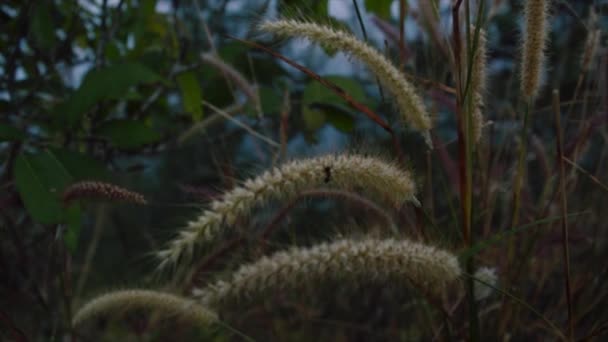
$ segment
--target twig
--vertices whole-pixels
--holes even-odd
[[[229,120],[242,128],[252,135],[274,147],[280,149],[280,144],[265,136],[257,132],[253,129],[247,125],[240,121],[234,118],[229,114],[217,107],[208,102],[204,101],[202,102],[215,112],[221,115],[225,118]]]
[[[564,156],[562,156],[562,160],[572,166],[577,170],[587,176],[595,183],[600,186],[603,190],[608,191],[608,186],[604,184],[595,176],[568,158]]]
[[[402,69],[406,60],[405,37],[405,25],[406,7],[407,5],[405,0],[399,0],[399,43],[400,65]]]
[[[223,119],[223,116],[217,113],[212,114],[201,121],[195,123],[187,130],[178,137],[177,140],[178,146],[183,144],[192,138],[198,133],[205,130],[209,127]],[[224,113],[228,113],[229,115],[233,115],[238,112],[244,108],[244,103],[235,103],[223,109]]]

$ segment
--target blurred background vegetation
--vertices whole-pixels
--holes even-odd
[[[196,331],[175,322],[156,322],[142,313],[97,322],[83,331],[69,331],[69,317],[84,300],[102,291],[125,286],[166,286],[152,273],[157,262],[151,255],[208,202],[243,179],[285,160],[331,152],[360,151],[395,158],[390,135],[307,75],[229,36],[255,41],[276,50],[340,86],[355,99],[375,110],[395,129],[409,166],[419,181],[424,213],[405,208],[399,215],[404,234],[460,249],[457,133],[450,63],[451,1],[364,0],[316,0],[303,2],[283,0],[6,0],[0,6],[0,339],[31,340],[146,340],[191,339],[238,340],[243,337],[224,327]],[[570,223],[573,295],[575,300],[576,338],[599,335],[608,329],[608,264],[606,199],[608,119],[606,34],[608,1],[553,1],[546,85],[535,105],[529,137],[528,176],[524,191],[521,223],[533,226],[517,237],[515,253],[508,254],[504,243],[479,254],[480,263],[498,269],[500,287],[521,299],[559,327],[566,327],[558,221],[546,220],[558,214],[556,152],[551,89],[559,89],[567,164],[569,213],[583,213]],[[413,294],[396,287],[357,290],[358,294],[340,295],[341,289],[328,289],[316,299],[289,297],[237,311],[225,320],[250,337],[261,340],[419,340],[462,338],[466,327],[461,301],[450,299],[451,317],[445,318]],[[518,73],[521,1],[486,0],[489,80],[484,114],[490,121],[476,155],[474,234],[482,241],[509,228],[511,188],[521,114]],[[279,41],[255,31],[256,22],[292,14],[343,27],[383,51],[404,70],[423,95],[435,118],[434,150],[426,150],[423,140],[400,123],[392,101],[361,65],[342,53],[300,40]],[[291,229],[282,229],[279,241],[304,243],[330,234],[325,227],[365,224],[372,215],[328,199],[303,203],[288,216]],[[481,305],[481,336],[520,340],[555,339],[539,316],[498,293]],[[125,203],[83,201],[65,206],[60,195],[68,185],[81,180],[103,180],[144,194],[150,203],[144,206]],[[257,251],[244,247],[206,272],[234,269],[237,260],[250,260]],[[587,36],[599,28],[600,44],[585,70],[583,58]],[[262,227],[283,204],[276,202],[247,222],[251,227]],[[173,289],[188,290],[189,284],[173,284]],[[405,40],[400,45],[400,26]]]

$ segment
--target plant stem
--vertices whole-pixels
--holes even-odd
[[[468,78],[462,71],[462,47],[459,17],[459,11],[462,1],[458,0],[452,9],[453,21],[453,42],[455,78],[457,99],[456,104],[456,112],[458,123],[458,139],[460,186],[461,210],[461,226],[465,245],[470,248],[473,244],[471,231],[472,203],[472,154],[473,154],[471,121],[472,97],[467,95]],[[466,279],[469,322],[469,337],[471,341],[480,341],[480,334],[477,307],[474,297],[474,279]],[[475,265],[475,258],[468,258],[466,265],[467,272],[474,273]],[[468,0],[465,3],[465,12],[468,24],[469,8]],[[467,48],[475,48],[469,44]],[[468,65],[469,71],[472,66]],[[466,29],[469,30],[469,24]]]
[[[363,35],[364,41],[367,42],[368,40],[367,32],[361,14],[360,9],[357,3],[357,0],[352,0],[360,27]],[[383,90],[378,77],[376,77],[376,80],[379,91],[380,96],[382,103],[385,103],[385,100]]]
[[[527,133],[529,129],[529,119],[531,106],[530,102],[526,102],[524,111],[523,126],[520,132],[520,143],[518,155],[518,159],[516,173],[513,188],[513,210],[511,220],[511,227],[517,226],[519,223],[519,214],[521,206],[521,190],[524,177],[525,169],[526,164],[525,164],[527,152]],[[508,250],[508,260],[512,260],[515,252],[515,243],[514,239],[511,239]]]
[[[555,128],[558,164],[559,172],[560,203],[562,214],[561,222],[563,251],[564,262],[563,264],[565,276],[564,278],[567,303],[568,319],[568,337],[572,342],[574,335],[574,322],[572,308],[572,299],[570,277],[570,267],[568,222],[566,218],[567,208],[566,185],[564,163],[562,133],[560,116],[559,93],[557,89],[553,89],[553,103],[555,119]]]
[[[525,169],[525,162],[527,151],[527,134],[529,127],[529,120],[531,105],[528,101],[525,106],[523,127],[520,133],[520,144],[518,161],[516,175],[514,183],[513,204],[514,205],[511,223],[511,226],[517,226],[519,222],[519,213],[521,205],[521,189],[523,181]]]

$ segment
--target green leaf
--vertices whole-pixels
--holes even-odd
[[[72,180],[66,169],[61,164],[52,153],[47,151],[36,154],[22,154],[17,158],[15,168],[15,181],[17,189],[24,203],[26,208],[34,220],[41,223],[48,224],[57,223],[61,221],[63,216],[63,210],[60,200],[60,195],[63,190]]]
[[[305,123],[307,130],[312,131],[318,130],[320,128],[325,124],[326,120],[325,114],[321,111],[311,110],[306,107],[306,110],[303,110],[303,119]]]
[[[130,120],[112,120],[103,124],[99,129],[99,134],[105,137],[115,146],[119,148],[132,149],[151,143],[158,141],[161,137],[159,133],[144,123],[145,122]]]
[[[87,180],[97,180],[106,181],[110,179],[110,174],[103,164],[87,155],[69,150],[52,148],[48,150],[55,158],[67,171],[74,181]]]
[[[321,127],[327,121],[340,130],[347,132],[351,131],[354,126],[354,118],[350,113],[350,109],[345,105],[346,103],[340,96],[332,92],[316,81],[311,81],[306,87],[302,95],[301,105],[301,109],[303,117],[308,129],[315,130]],[[360,84],[349,78],[338,76],[330,76],[325,78],[341,88],[346,92],[354,99],[362,103],[366,102],[365,92]]]
[[[134,35],[136,45],[134,50],[141,50],[145,47],[146,43],[146,36],[148,25],[149,19],[153,16],[155,12],[156,0],[143,0],[139,2],[136,14],[136,19],[134,23],[134,26],[131,30]]]
[[[259,87],[259,94],[261,102],[262,111],[267,114],[278,113],[281,111],[283,104],[283,100],[282,96],[276,93],[272,88],[266,87]]]
[[[41,1],[35,5],[31,19],[30,31],[32,34],[36,43],[40,48],[47,49],[52,48],[55,42],[55,38],[54,34],[55,30],[53,24],[51,15],[52,9],[49,4],[53,2]]]
[[[381,18],[388,21],[391,17],[391,13],[390,8],[393,0],[365,0],[365,6],[367,10],[373,12]]]
[[[74,92],[70,98],[57,109],[58,115],[62,118],[70,125],[77,123],[86,112],[95,104],[100,101],[106,99],[118,99],[123,98],[130,88],[141,83],[149,83],[158,82],[163,79],[156,73],[143,65],[139,63],[129,62],[110,66],[100,69],[94,69],[89,71],[79,88]]]
[[[112,61],[114,61],[120,59],[122,55],[120,46],[118,41],[114,40],[115,41],[111,41],[106,44],[104,53],[107,60]]]
[[[195,73],[192,71],[183,73],[177,76],[177,82],[181,91],[184,110],[192,114],[194,121],[198,121],[202,119],[203,114],[202,109],[202,104],[201,89]]]
[[[347,133],[353,131],[355,121],[352,115],[345,107],[338,105],[330,105],[328,109],[325,110],[325,114],[328,122],[329,123],[339,130]]]
[[[25,139],[26,138],[26,134],[14,127],[10,125],[4,124],[0,124],[0,141],[20,141]]]
[[[341,97],[328,89],[317,81],[311,80],[304,90],[302,97],[303,104],[309,104],[315,102],[322,102],[342,104],[346,103]],[[366,103],[367,101],[364,90],[360,84],[352,79],[340,76],[326,76],[325,79],[333,83],[342,89],[347,93],[355,100],[362,103]]]
[[[72,151],[60,149],[49,149],[36,154],[22,154],[17,157],[15,169],[15,180],[16,186],[28,212],[36,222],[47,224],[63,223],[67,225],[67,229],[64,241],[69,249],[74,252],[77,246],[82,219],[82,210],[78,204],[73,204],[67,208],[62,204],[61,194],[67,186],[78,180],[91,179],[107,179],[107,172],[102,164],[87,156]]]

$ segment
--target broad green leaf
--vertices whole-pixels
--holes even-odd
[[[218,48],[218,53],[221,57],[224,62],[230,65],[234,65],[240,62],[243,62],[244,58],[243,57],[248,53],[249,49],[246,45],[236,41],[228,41]]]
[[[365,0],[365,6],[368,11],[373,12],[381,18],[387,20],[391,19],[391,13],[390,8],[393,0]]]
[[[185,111],[192,114],[194,121],[199,121],[203,117],[202,104],[201,89],[195,73],[192,71],[190,72],[183,73],[177,76],[177,82],[179,86],[182,96],[183,105]]]
[[[339,130],[345,132],[350,132],[354,127],[354,119],[346,107],[339,105],[324,103],[314,103],[309,105],[308,109],[304,114],[305,121],[307,124],[307,128],[312,129],[316,129],[326,122],[330,124]],[[317,119],[316,126],[314,126],[309,121],[313,120]]]
[[[304,122],[305,122],[307,130],[314,131],[320,128],[325,124],[326,120],[325,114],[321,111],[313,110],[309,110],[308,108],[302,112]]]
[[[128,62],[130,63],[117,64],[104,68],[91,70],[85,77],[81,85],[66,102],[59,106],[58,110],[58,115],[66,120],[68,124],[72,125],[79,121],[82,115],[88,111],[93,105],[102,100],[109,99],[123,98],[130,88],[141,83],[151,83],[163,80],[158,74],[139,63]]]
[[[120,59],[122,55],[121,53],[121,49],[119,45],[119,42],[115,40],[111,41],[106,44],[104,53],[107,60],[112,61],[114,61]]]
[[[30,31],[32,34],[36,43],[40,48],[47,49],[52,48],[55,42],[54,30],[51,14],[52,7],[48,4],[52,2],[41,1],[35,4],[31,19]]]
[[[38,222],[48,224],[57,223],[62,220],[63,212],[62,204],[60,203],[61,191],[73,180],[66,170],[50,151],[45,151],[37,154],[22,154],[17,158],[15,168],[15,181],[17,189],[24,203],[26,208],[34,220]]]
[[[87,180],[109,180],[110,176],[108,171],[103,164],[87,155],[64,149],[56,149],[52,148],[47,151],[52,154],[55,158],[67,171],[74,181]]]
[[[64,223],[68,227],[64,239],[66,245],[73,253],[76,249],[82,220],[82,210],[79,204],[73,204],[66,208],[62,202],[61,195],[67,186],[78,180],[93,179],[107,179],[107,173],[102,164],[87,156],[72,151],[60,149],[49,149],[35,154],[21,154],[17,159],[15,169],[15,183],[26,208],[34,220],[40,223],[47,224]]]
[[[345,107],[338,105],[330,105],[329,108],[325,109],[325,115],[328,123],[329,123],[339,130],[345,132],[350,132],[353,130],[355,121],[352,115]]]
[[[266,114],[270,114],[274,113],[278,114],[281,110],[283,105],[283,96],[274,91],[268,87],[259,87],[259,94],[261,102],[262,111]]]
[[[330,123],[340,130],[348,132],[354,127],[354,120],[344,100],[340,97],[316,81],[311,81],[306,87],[302,95],[301,108],[303,117],[308,129],[314,130],[320,128],[326,121]],[[330,76],[325,78],[341,88],[354,99],[362,103],[366,103],[365,93],[360,84],[353,80],[345,77],[337,76]]]
[[[158,141],[161,137],[159,133],[144,123],[145,122],[130,120],[112,120],[103,124],[99,129],[99,134],[105,137],[115,146],[119,148],[130,149],[136,148],[144,145]]]
[[[6,124],[0,124],[0,142],[3,141],[20,141],[25,139],[26,138],[26,134],[14,127],[10,125]]]
[[[315,102],[321,102],[346,104],[346,102],[338,95],[328,89],[317,81],[312,80],[308,84],[303,92],[302,99],[303,104],[307,104]],[[366,103],[367,101],[364,90],[358,82],[350,78],[339,76],[329,76],[324,78],[338,86],[348,94],[355,100],[362,103]]]
[[[146,43],[144,38],[148,27],[148,23],[155,12],[156,0],[142,0],[139,4],[137,12],[137,19],[135,23],[135,26],[132,30],[135,35],[136,43],[136,49],[140,49]]]

